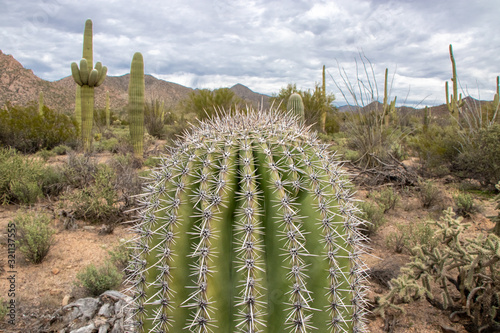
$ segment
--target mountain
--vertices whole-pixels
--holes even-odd
[[[57,81],[47,81],[37,77],[32,70],[24,68],[12,55],[4,54],[0,49],[0,107],[8,101],[13,104],[22,105],[38,101],[39,92],[42,91],[44,96],[44,102],[49,108],[60,111],[74,109],[76,84],[70,75]],[[95,108],[105,108],[105,100],[106,92],[109,92],[111,109],[118,110],[123,109],[128,104],[128,92],[129,74],[119,76],[108,76],[101,87],[95,88]],[[145,94],[146,100],[155,99],[160,99],[165,101],[166,106],[174,106],[180,101],[188,96],[194,89],[174,83],[158,79],[151,75],[145,75]],[[254,92],[242,84],[237,84],[230,88],[240,98],[255,106],[264,101],[264,107],[268,106],[269,96]]]

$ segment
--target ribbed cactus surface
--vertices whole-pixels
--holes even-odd
[[[297,116],[301,119],[303,120],[305,118],[304,105],[301,95],[297,93],[294,93],[290,95],[290,96],[287,103],[287,111],[289,111],[293,114]]]
[[[169,156],[163,158],[162,166],[152,172],[151,181],[141,199],[140,217],[133,229],[137,234],[134,258],[131,265],[135,272],[130,280],[134,294],[134,321],[137,332],[361,332],[365,331],[363,306],[364,276],[360,257],[363,247],[358,227],[362,222],[357,217],[348,180],[335,156],[290,114],[247,110],[235,114],[204,121],[173,148]]]
[[[145,85],[144,72],[144,63],[142,54],[140,52],[136,52],[133,57],[131,65],[129,84],[128,90],[129,98],[128,113],[129,111],[129,126],[134,155],[139,158],[143,158],[144,130]]]

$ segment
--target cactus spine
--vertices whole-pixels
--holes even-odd
[[[136,52],[133,57],[131,67],[128,92],[129,94],[129,103],[128,107],[129,113],[129,127],[134,153],[137,158],[142,159],[143,155],[144,127],[144,105],[145,101],[144,96],[145,92],[144,69],[144,63],[142,53]]]
[[[364,332],[363,266],[360,259],[362,237],[357,228],[362,222],[357,217],[346,177],[335,157],[296,119],[276,111],[263,112],[251,110],[233,115],[204,121],[181,141],[163,161],[163,165],[151,173],[151,182],[142,198],[139,221],[134,228],[138,235],[135,247],[136,253],[132,262],[135,322],[138,332],[331,332]]]
[[[390,122],[391,119],[395,120],[396,116],[396,108],[395,106],[397,97],[395,97],[393,101],[388,102],[388,69],[387,67],[385,71],[384,88],[383,110],[383,122],[385,126],[389,126]]]
[[[304,121],[305,117],[303,100],[302,99],[301,95],[297,93],[293,93],[289,98],[287,104],[287,111],[293,112],[292,113],[292,114],[297,116],[300,120]]]
[[[80,93],[81,131],[84,150],[87,153],[91,151],[92,139],[93,114],[94,108],[94,88],[100,86],[103,82],[106,76],[107,71],[107,67],[98,61],[93,69],[93,39],[92,22],[89,18],[85,24],[83,47],[83,57],[80,61],[80,67],[75,61],[71,65],[72,77],[79,87]],[[78,112],[78,106],[75,106],[75,112]],[[78,90],[77,92],[76,103],[78,103]],[[78,113],[76,116],[78,122]]]
[[[451,80],[453,85],[453,92],[450,97],[449,92],[448,81],[445,82],[446,103],[452,120],[453,124],[458,126],[459,122],[459,109],[464,105],[464,101],[462,99],[462,95],[458,93],[458,85],[456,69],[456,65],[451,44],[450,43],[449,48],[450,57],[452,65],[452,76]]]
[[[106,91],[106,105],[105,109],[106,123],[106,127],[109,128],[110,126],[110,104],[109,95],[109,91]]]

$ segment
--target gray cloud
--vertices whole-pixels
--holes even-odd
[[[447,45],[453,44],[461,85],[477,97],[491,99],[494,92],[495,77],[500,74],[500,64],[497,60],[499,49],[500,8],[494,0],[471,1],[465,0],[432,1],[428,0],[384,0],[294,1],[290,0],[266,1],[195,0],[188,3],[182,0],[122,1],[29,0],[25,1],[2,0],[0,18],[0,50],[13,56],[43,79],[54,80],[69,75],[69,63],[80,60],[83,28],[86,18],[92,18],[94,25],[94,59],[108,66],[110,75],[121,75],[128,72],[133,53],[139,51],[144,54],[146,71],[158,77],[192,87],[219,87],[242,83],[259,92],[271,94],[291,82],[303,89],[313,88],[321,79],[321,68],[324,63],[330,75],[339,82],[338,62],[352,80],[356,76],[355,58],[362,52],[372,64],[378,81],[382,83],[385,67],[395,74],[391,93],[401,101],[408,93],[408,103],[436,104],[444,102],[444,82],[452,76]],[[341,105],[343,98],[330,78],[326,88],[335,93]]]

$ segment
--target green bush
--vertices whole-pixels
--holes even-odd
[[[133,271],[129,265],[133,253],[133,249],[127,241],[122,239],[118,245],[108,252],[110,258],[110,262],[114,264],[117,268],[125,272],[126,276],[132,275]]]
[[[94,144],[94,148],[96,152],[101,152],[108,151],[112,153],[117,153],[119,149],[119,142],[118,138],[114,137],[107,139],[102,139]]]
[[[464,217],[469,217],[474,213],[478,211],[478,207],[475,204],[473,199],[471,195],[467,193],[459,193],[458,195],[454,197],[454,200],[456,208],[455,210],[458,215]]]
[[[0,203],[5,204],[11,203],[34,204],[42,195],[57,195],[61,188],[63,180],[60,172],[57,168],[49,166],[45,166],[42,161],[32,158],[26,157],[18,153],[13,149],[0,148]]]
[[[46,107],[42,115],[38,112],[38,106],[33,104],[27,107],[8,105],[0,110],[0,145],[8,146],[25,153],[33,153],[42,149],[50,149],[63,143],[76,141],[78,136],[77,122],[64,114],[57,113]]]
[[[15,217],[13,221],[16,225],[17,235],[16,245],[29,261],[36,264],[40,263],[45,257],[47,255],[54,240],[53,237],[54,231],[50,228],[49,224],[51,220],[49,216],[41,212],[31,211],[20,213]]]
[[[81,189],[67,193],[63,195],[64,204],[67,205],[64,210],[73,211],[76,218],[81,219],[95,223],[101,222],[110,225],[116,223],[121,216],[118,204],[118,195],[114,187],[116,175],[114,171],[108,166],[104,164],[99,164],[95,175],[94,182]]]
[[[435,235],[435,231],[430,222],[425,222],[412,225],[396,225],[397,230],[390,233],[386,238],[386,244],[388,248],[393,248],[396,253],[400,253],[406,250],[409,254],[415,246],[425,247],[430,251],[431,251],[438,246],[439,242]]]
[[[51,150],[57,155],[65,155],[69,153],[72,150],[71,147],[70,147],[66,145],[59,145],[55,147]]]
[[[383,210],[383,214],[389,211],[390,210],[395,208],[400,198],[399,194],[391,187],[385,187],[385,188],[377,192],[372,192],[370,195],[378,204]]]
[[[424,208],[429,208],[439,203],[442,199],[442,194],[438,187],[431,181],[423,181],[418,184],[418,196]]]
[[[462,143],[458,157],[452,162],[452,169],[453,173],[462,178],[471,178],[480,182],[483,186],[492,188],[500,178],[500,124],[495,124],[486,128],[483,128],[471,135],[469,139]]]
[[[98,296],[107,290],[111,290],[119,286],[123,277],[116,267],[109,262],[106,262],[102,265],[97,267],[92,264],[89,265],[77,274],[77,279],[76,286],[83,287],[93,296]]]
[[[358,203],[358,207],[360,210],[360,217],[368,222],[365,226],[363,233],[368,236],[374,234],[385,222],[383,210],[379,205],[368,201]]]

